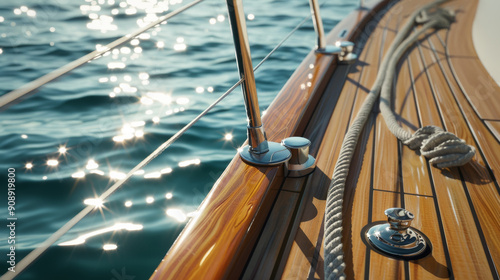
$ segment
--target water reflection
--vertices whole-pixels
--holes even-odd
[[[47,165],[53,167],[58,166],[59,162],[57,159],[50,159],[48,160],[47,161]]]
[[[146,197],[146,202],[147,204],[151,204],[155,201],[154,197],[150,196]]]
[[[66,146],[60,146],[58,150],[60,154],[65,154],[68,150],[67,148],[66,150]]]
[[[115,250],[117,249],[117,245],[115,244],[104,244],[103,246],[103,250],[107,251],[110,250]]]
[[[180,167],[186,167],[190,165],[198,165],[202,162],[201,161],[200,159],[191,159],[193,160],[188,160],[179,162],[178,165]]]
[[[175,209],[171,208],[172,209],[167,209],[166,212],[167,216],[171,217],[178,221],[179,222],[184,222],[187,220],[187,216],[183,211],[179,209]]]
[[[91,205],[97,207],[95,208],[100,208],[104,205],[104,201],[98,198],[88,198],[83,201],[85,205]]]
[[[84,244],[86,240],[92,237],[110,232],[113,232],[121,230],[134,231],[138,231],[143,229],[143,225],[139,224],[127,223],[118,223],[110,227],[105,228],[90,232],[78,237],[78,238],[58,244],[60,246],[72,246]]]

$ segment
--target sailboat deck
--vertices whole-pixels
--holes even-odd
[[[344,259],[347,265],[346,273],[348,278],[393,279],[436,279],[440,278],[473,279],[498,279],[498,268],[500,264],[500,190],[498,181],[500,169],[500,88],[490,77],[475,54],[470,33],[477,1],[460,0],[443,5],[457,10],[456,21],[449,30],[432,31],[415,46],[401,62],[395,89],[394,109],[402,126],[412,132],[425,125],[436,125],[455,134],[476,148],[477,152],[471,163],[459,168],[439,169],[431,166],[423,156],[403,145],[391,134],[378,110],[374,110],[361,137],[351,166],[344,197],[343,227]],[[376,26],[369,23],[360,36],[369,35],[360,54],[359,61],[350,66],[342,65],[337,67],[303,134],[312,141],[310,153],[318,159],[316,171],[307,178],[287,178],[281,187],[242,278],[247,279],[323,279],[323,221],[327,190],[344,135],[375,79],[383,56],[399,28],[414,10],[425,3],[406,0],[397,3],[381,17]],[[384,210],[392,207],[404,207],[416,216],[412,226],[420,230],[430,238],[433,246],[432,254],[422,260],[405,261],[388,258],[372,251],[362,242],[361,233],[363,227],[372,222],[385,220]]]
[[[343,212],[343,234],[344,258],[348,279],[447,279],[499,279],[500,253],[500,186],[500,88],[487,73],[475,53],[471,31],[478,0],[457,0],[443,5],[457,11],[456,20],[449,30],[431,31],[417,43],[401,61],[395,86],[394,109],[401,126],[412,132],[423,126],[436,125],[455,134],[476,148],[477,152],[471,162],[459,168],[439,169],[431,166],[425,158],[402,144],[391,134],[376,107],[372,113],[358,143],[345,188]],[[364,100],[377,75],[379,65],[397,31],[413,11],[429,1],[402,0],[384,10],[388,1],[372,0],[337,25],[327,38],[330,45],[337,40],[352,40],[360,50],[358,61],[351,65],[338,64],[335,56],[311,53],[292,76],[267,111],[263,121],[269,141],[278,142],[289,136],[303,136],[311,140],[310,153],[317,159],[317,167],[310,176],[299,178],[283,178],[283,167],[256,167],[245,164],[236,156],[159,265],[150,279],[310,279],[324,279],[323,224],[327,191],[344,135]],[[362,228],[372,222],[385,220],[384,209],[403,206],[416,216],[412,226],[428,235],[433,247],[431,255],[417,261],[405,261],[388,258],[370,250],[362,241]]]

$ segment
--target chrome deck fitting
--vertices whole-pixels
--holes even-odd
[[[245,15],[242,0],[226,0],[231,28],[236,52],[236,57],[240,78],[243,78],[242,88],[248,121],[247,129],[248,141],[249,145],[242,147],[240,154],[242,160],[251,165],[264,166],[272,166],[287,163],[291,156],[290,151],[278,143],[272,142],[268,142],[261,118],[253,69],[250,50],[246,28]]]
[[[354,52],[353,54],[354,47],[354,43],[349,41],[337,41],[335,45],[336,47],[340,48],[339,58],[339,62],[343,64],[350,64],[354,63],[357,59],[358,58],[356,54]]]
[[[413,214],[402,208],[390,208],[384,211],[388,218],[388,223],[377,223],[366,226],[363,230],[365,244],[375,251],[387,256],[398,259],[410,260],[422,258],[426,256],[433,250],[429,239],[421,232],[414,228],[410,227],[411,223],[414,218]]]
[[[314,156],[309,155],[309,147],[311,143],[308,139],[301,137],[290,137],[282,140],[281,144],[285,147],[290,150],[291,154],[291,158],[288,162],[288,177],[300,177],[305,176],[313,172],[316,165]]]

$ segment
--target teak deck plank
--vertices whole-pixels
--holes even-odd
[[[455,278],[468,279],[477,275],[480,279],[487,279],[491,278],[491,273],[482,266],[487,263],[487,259],[482,247],[473,216],[469,207],[467,197],[462,185],[462,181],[455,178],[460,178],[458,169],[454,168],[442,171],[432,166],[431,171],[432,183],[435,187],[436,195],[441,212],[441,218],[450,255],[450,259]],[[418,79],[415,81],[416,93],[419,106],[419,114],[422,125],[435,125],[443,127],[441,121],[442,117],[436,103],[434,101],[436,89],[436,84],[432,83],[433,76],[428,71],[437,66],[425,65],[421,54],[421,48],[417,48],[410,54],[410,61],[414,75]],[[426,104],[425,109],[420,108],[420,104]]]
[[[429,239],[433,246],[431,255],[422,259],[409,262],[409,269],[410,279],[439,279],[450,278],[449,270],[446,259],[447,250],[443,246],[442,241],[442,237],[439,224],[435,222],[439,219],[436,210],[434,206],[435,198],[431,197],[412,195],[405,195],[404,198],[405,208],[410,210],[419,219],[415,219],[412,223],[412,226],[422,231]]]
[[[450,47],[449,50],[449,59],[456,76],[459,83],[465,90],[464,92],[478,115],[483,119],[500,120],[500,100],[497,95],[500,91],[500,87],[487,72],[477,55],[475,49],[472,36],[472,29],[473,23],[476,13],[477,1],[460,1],[460,3],[451,3],[458,11],[456,16],[458,20],[453,24],[451,28],[453,32],[449,32],[449,37],[445,39]],[[462,11],[468,11],[464,14]]]
[[[399,145],[402,147],[400,156],[401,166],[401,173],[403,184],[404,193],[431,196],[433,195],[432,189],[429,183],[430,179],[427,165],[425,159],[405,145]],[[414,76],[410,72],[410,67],[409,63],[406,59],[402,64],[399,74],[395,91],[395,108],[401,117],[400,125],[408,131],[414,132],[420,127],[415,96],[413,80]]]
[[[377,114],[376,119],[376,128],[377,126],[375,142],[376,151],[374,154],[374,167],[373,174],[387,174],[387,176],[373,176],[373,188],[378,190],[395,191],[399,191],[398,176],[393,176],[393,174],[398,174],[398,139],[389,131],[381,114]],[[379,44],[380,54],[378,58],[378,67],[380,67],[382,60],[387,55],[387,50],[391,44],[400,25],[405,22],[402,18],[402,14],[389,13],[384,18],[386,22],[384,30],[383,36],[374,33],[373,36],[384,38],[384,41]],[[365,85],[371,88],[375,79]],[[409,4],[404,1],[398,4],[400,5]],[[379,25],[380,26],[384,24],[383,20]],[[376,107],[378,110],[378,103]],[[397,9],[397,7],[392,8]]]
[[[369,279],[405,279],[405,274],[404,261],[400,260],[392,259],[372,251],[370,255],[370,262]],[[372,222],[388,220],[384,214],[384,210],[393,207],[401,207],[401,198],[399,193],[373,190],[372,211]]]
[[[494,121],[486,120],[488,121],[484,121],[487,126],[493,135],[494,135],[498,142],[500,142],[500,121]]]
[[[278,260],[281,247],[286,237],[287,232],[295,211],[300,195],[299,193],[285,191],[279,192],[279,194],[272,212],[266,224],[266,227],[260,238],[261,241],[257,245],[243,277],[240,279],[270,279],[275,268],[275,264]]]
[[[477,220],[476,225],[484,236],[492,259],[498,268],[500,265],[500,240],[498,237],[498,230],[500,227],[500,217],[495,213],[500,213],[500,195],[493,179],[485,167],[485,162],[482,153],[478,152],[474,159],[473,163],[464,166],[460,168],[460,178],[464,181],[464,185],[472,203]],[[446,85],[445,77],[441,70],[442,68],[433,67],[429,69],[431,76],[435,79],[439,79],[436,85],[436,93],[440,104],[446,104],[446,106],[440,106],[441,113],[444,117],[445,125],[448,131],[452,132],[480,151],[474,140],[472,135],[450,90],[443,89],[439,90],[439,86]],[[438,50],[432,54],[436,54],[440,60],[445,59],[444,55],[440,55]],[[436,38],[436,44],[429,45],[428,48],[434,50],[434,46],[438,47],[437,43],[439,43]],[[423,57],[428,61],[431,59],[429,54]],[[435,57],[434,63],[440,66]]]

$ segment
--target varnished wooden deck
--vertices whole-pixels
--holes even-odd
[[[343,237],[347,279],[499,279],[497,270],[500,266],[500,145],[500,89],[489,76],[476,56],[470,32],[478,0],[456,0],[444,5],[457,10],[457,19],[450,29],[430,33],[417,44],[401,62],[395,89],[395,111],[402,126],[413,132],[424,125],[436,125],[456,134],[478,150],[472,162],[462,167],[441,170],[429,165],[425,158],[403,145],[389,132],[377,108],[372,114],[358,144],[347,182],[344,203]],[[310,153],[317,158],[317,169],[305,178],[283,178],[281,168],[253,167],[245,164],[236,156],[200,207],[199,214],[191,220],[153,274],[151,279],[323,279],[323,223],[326,194],[344,135],[374,81],[384,53],[409,14],[429,1],[401,0],[390,9],[379,12],[387,1],[368,1],[366,9],[355,12],[329,34],[329,43],[342,39],[354,40],[360,49],[359,60],[351,66],[337,65],[335,57],[311,53],[302,63],[267,111],[263,120],[269,140],[277,142],[286,137],[298,135],[311,139]],[[404,207],[415,215],[413,226],[427,235],[433,244],[432,255],[417,261],[401,261],[384,257],[367,248],[361,238],[361,229],[371,222],[385,220],[383,210],[392,207]]]
[[[500,190],[498,180],[500,176],[500,89],[489,76],[476,56],[472,42],[471,29],[477,1],[457,0],[445,5],[457,11],[457,19],[450,29],[430,33],[417,44],[401,63],[395,90],[395,110],[403,127],[413,132],[421,126],[436,125],[456,134],[478,150],[472,162],[462,167],[441,170],[429,165],[425,158],[398,142],[387,128],[381,115],[375,109],[364,131],[351,167],[344,200],[344,248],[348,279],[497,279],[500,265]],[[338,66],[303,135],[312,141],[311,152],[317,159],[317,170],[307,178],[286,179],[280,190],[256,247],[246,267],[243,279],[323,279],[323,222],[326,193],[345,132],[372,85],[383,56],[398,29],[413,10],[428,1],[402,0],[379,18],[378,25],[368,24],[360,38],[368,37],[356,65]],[[369,223],[386,219],[382,211],[392,207],[404,207],[415,215],[413,226],[427,234],[433,245],[432,255],[417,261],[400,261],[377,254],[366,247],[361,238],[361,229]]]

